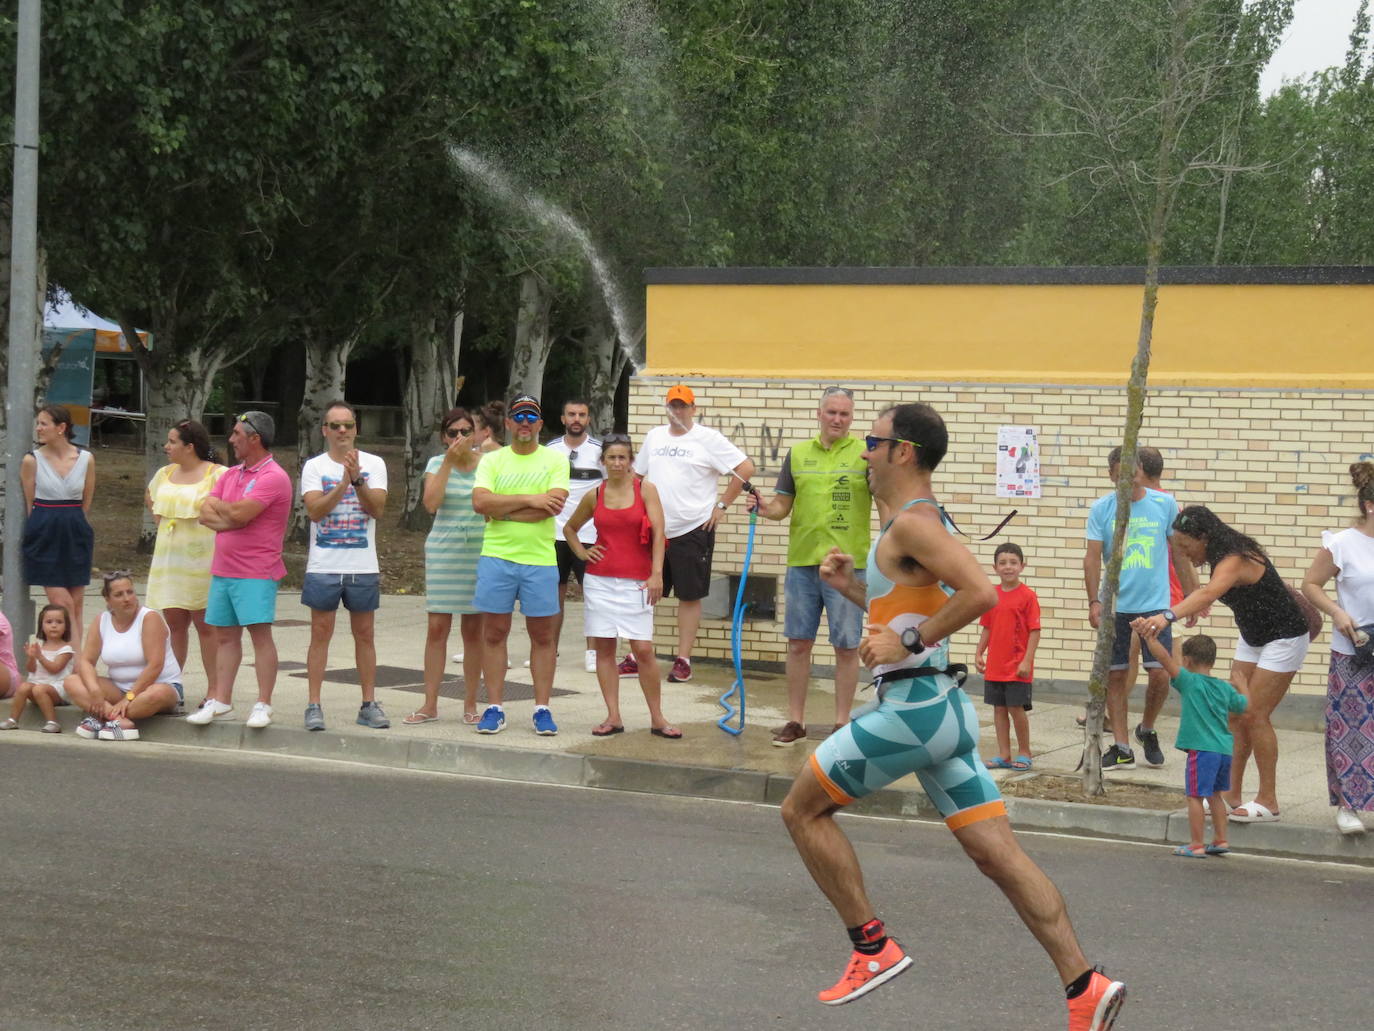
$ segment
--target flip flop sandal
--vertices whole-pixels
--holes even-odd
[[[671,726],[667,726],[660,728],[651,728],[650,734],[670,740],[680,740],[683,736],[682,732],[676,728]]]
[[[1019,755],[1008,765],[1012,769],[1022,771],[1031,769],[1033,764],[1031,757],[1024,755]]]
[[[469,725],[474,725],[480,722],[481,717],[479,713],[475,712],[464,712],[462,718],[462,723]]]
[[[402,720],[402,723],[406,725],[418,725],[439,720],[438,715],[431,715],[417,711],[411,713]]]
[[[1225,855],[1230,853],[1229,844],[1226,842],[1215,842],[1206,846],[1204,850],[1207,855]]]
[[[1171,851],[1174,856],[1199,859],[1207,858],[1208,849],[1194,849],[1188,845],[1180,845]]]
[[[1000,757],[995,757],[983,760],[986,768],[991,770],[1000,769],[1010,769],[1014,766],[1008,761]]]
[[[593,728],[591,732],[592,736],[603,737],[623,733],[625,729],[623,725],[614,725],[607,723],[602,723]]]

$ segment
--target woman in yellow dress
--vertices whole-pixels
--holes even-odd
[[[189,644],[189,627],[195,623],[210,697],[214,695],[216,679],[216,649],[214,632],[204,620],[210,582],[215,532],[197,522],[201,504],[226,468],[218,463],[205,427],[195,420],[184,420],[169,430],[163,449],[170,463],[158,471],[148,485],[145,502],[159,525],[148,579],[146,606],[161,611],[170,631],[171,648],[180,666],[185,669]]]

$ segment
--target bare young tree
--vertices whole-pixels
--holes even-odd
[[[1069,11],[1069,24],[1057,24],[1052,35],[1039,36],[1025,63],[1032,88],[1044,103],[1045,124],[1021,135],[1063,141],[1074,163],[1060,180],[1084,176],[1098,192],[1111,191],[1125,198],[1144,245],[1144,283],[1135,352],[1128,380],[1113,541],[1102,587],[1102,612],[1089,684],[1090,697],[1082,766],[1085,793],[1104,794],[1100,759],[1106,676],[1114,641],[1114,613],[1135,474],[1137,445],[1145,410],[1154,321],[1159,301],[1160,269],[1170,225],[1181,191],[1186,187],[1228,186],[1234,177],[1263,167],[1236,162],[1240,99],[1255,92],[1259,70],[1269,58],[1292,14],[1293,0],[1119,0],[1111,5],[1081,0]]]

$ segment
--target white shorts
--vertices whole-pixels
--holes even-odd
[[[1235,656],[1237,662],[1253,663],[1259,668],[1278,673],[1295,672],[1301,668],[1311,642],[1307,633],[1291,638],[1275,640],[1259,648],[1249,645],[1242,636],[1238,638]]]
[[[64,686],[65,676],[56,680],[42,679],[36,676],[31,676],[27,678],[31,683],[38,684],[52,688],[59,697],[61,704],[67,705],[71,704],[71,700],[68,696]]]
[[[628,578],[599,576],[587,573],[583,584],[584,606],[584,636],[598,638],[612,638],[621,637],[633,641],[653,641],[653,607],[647,603],[647,592],[641,582]]]

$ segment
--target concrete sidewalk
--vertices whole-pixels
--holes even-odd
[[[324,688],[325,732],[305,732],[302,722],[307,693],[304,664],[309,637],[308,613],[293,594],[282,593],[275,634],[281,665],[273,700],[275,722],[264,730],[249,730],[242,724],[256,696],[250,644],[245,636],[245,661],[234,690],[235,718],[201,728],[167,716],[149,720],[141,728],[145,740],[178,745],[243,749],[509,779],[778,803],[806,757],[830,728],[834,702],[829,680],[814,680],[808,708],[810,737],[789,749],[771,746],[771,730],[785,720],[785,682],[781,672],[745,670],[747,720],[743,734],[732,737],[715,724],[724,713],[717,700],[733,681],[732,668],[698,661],[691,684],[663,684],[663,711],[685,734],[681,741],[652,737],[638,681],[620,680],[621,707],[627,732],[604,739],[589,733],[606,713],[595,675],[584,671],[581,604],[570,604],[551,707],[560,730],[556,737],[537,736],[531,727],[532,693],[526,660],[529,646],[517,614],[506,692],[507,729],[497,735],[480,735],[461,721],[461,666],[449,660],[437,721],[408,727],[400,721],[420,704],[426,618],[423,596],[387,595],[377,618],[378,698],[393,723],[389,730],[370,730],[354,723],[359,701],[351,638],[344,618],[339,619]],[[1294,696],[1280,706],[1280,823],[1230,826],[1230,840],[1237,851],[1318,857],[1374,864],[1374,833],[1352,838],[1338,834],[1327,798],[1320,700]],[[1176,790],[1179,808],[1172,811],[1009,797],[1008,806],[1017,826],[1158,842],[1185,842],[1189,836],[1182,798],[1183,756],[1170,747],[1177,728],[1177,709],[1171,705],[1158,727],[1167,758],[1163,770],[1137,769],[1108,775],[1108,793],[1125,784]],[[1073,723],[1082,703],[1048,686],[1038,689],[1031,721],[1034,761],[1032,774],[998,771],[998,779],[1052,774],[1072,775],[1082,750],[1082,733]],[[852,806],[858,812],[930,819],[939,818],[913,779]],[[190,669],[185,678],[188,707],[204,696],[205,681],[193,639]],[[991,715],[976,686],[973,693],[983,724],[982,754],[994,754]],[[18,733],[36,732],[42,721],[31,705]],[[59,710],[65,732],[76,726],[74,710]],[[87,600],[87,613],[97,612],[102,601],[93,591]],[[462,649],[455,627],[448,653]],[[1255,785],[1253,766],[1248,777],[1249,798]]]

